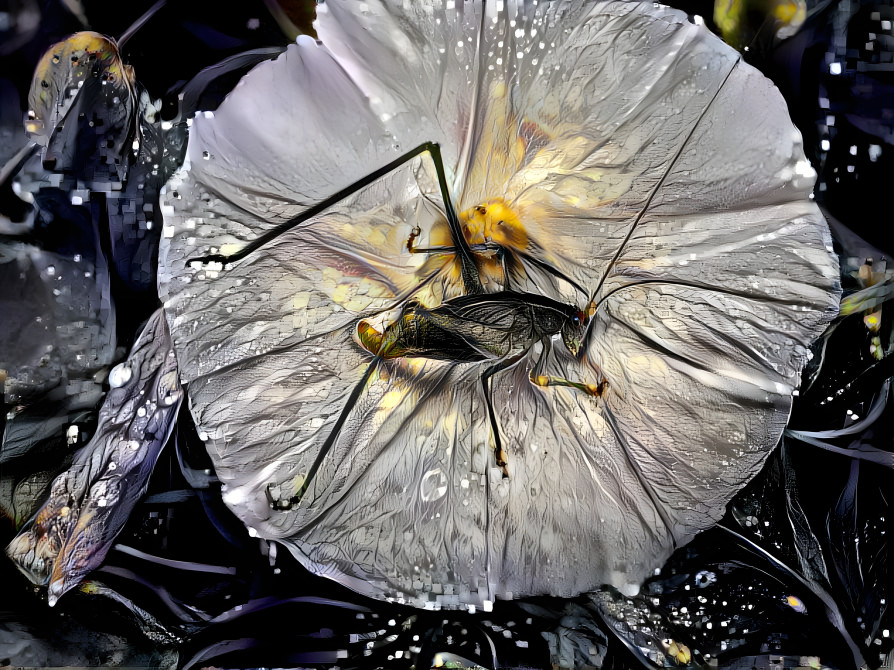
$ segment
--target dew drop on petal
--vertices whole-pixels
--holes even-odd
[[[132,370],[126,363],[121,363],[112,369],[109,375],[109,383],[112,388],[119,388],[128,382],[132,376]]]

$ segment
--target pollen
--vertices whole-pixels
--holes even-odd
[[[459,215],[464,235],[470,245],[480,245],[493,244],[511,250],[525,250],[528,245],[528,236],[524,226],[518,216],[502,198],[494,198],[466,210]]]

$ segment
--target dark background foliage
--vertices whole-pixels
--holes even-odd
[[[423,612],[369,600],[305,572],[290,557],[248,534],[221,502],[219,487],[187,411],[182,410],[176,433],[164,451],[144,497],[105,563],[84,587],[48,610],[44,591],[29,584],[5,559],[0,562],[0,664],[153,667],[256,666],[426,667],[437,652],[501,667],[550,667],[550,657],[568,665],[625,668],[647,663],[638,649],[652,649],[659,664],[675,665],[662,640],[676,639],[692,649],[692,664],[728,667],[792,667],[813,661],[834,667],[891,665],[889,557],[891,470],[879,464],[834,453],[787,434],[761,474],[731,504],[723,522],[683,549],[632,600],[611,592],[566,601],[548,598],[498,604],[492,613]],[[893,243],[888,189],[894,177],[894,5],[842,0],[807,3],[805,20],[793,36],[779,40],[773,2],[742,2],[742,20],[726,38],[779,87],[804,138],[805,152],[819,175],[815,197],[832,223],[846,293],[863,288],[858,270],[871,257],[875,272],[884,271]],[[188,115],[198,109],[214,109],[248,68],[290,42],[296,30],[309,31],[313,5],[305,1],[227,4],[196,0],[166,4],[121,47],[148,99],[160,101],[160,114],[143,129],[158,140],[154,158],[129,157],[124,184],[141,179],[140,203],[150,203],[182,156]],[[0,184],[0,214],[15,223],[35,214],[33,227],[0,233],[0,244],[28,243],[44,250],[71,255],[97,246],[110,265],[111,300],[117,311],[115,360],[121,359],[147,316],[157,307],[153,270],[161,221],[157,208],[147,210],[132,244],[114,245],[114,224],[101,198],[73,206],[64,176],[60,187],[29,204],[14,193],[11,178]],[[857,433],[821,438],[838,449],[891,451],[891,409],[887,397],[892,359],[872,354],[873,337],[890,350],[891,308],[884,308],[879,332],[868,331],[861,312],[842,318],[818,345],[793,412],[791,428],[816,433],[853,426],[855,416],[878,415],[873,423]],[[92,377],[97,392],[76,406],[65,389],[44,387],[22,396],[4,396],[0,469],[0,545],[12,539],[28,501],[40,501],[50,481],[90,435],[105,376]],[[84,27],[118,37],[152,5],[148,2],[14,0],[0,5],[0,159],[5,162],[26,141],[21,129],[34,67],[48,47]],[[717,32],[713,2],[682,0],[670,3]],[[27,288],[0,301],[6,307],[35,300]],[[209,73],[205,69],[247,52],[256,56]],[[66,437],[66,425],[80,427],[74,443]]]

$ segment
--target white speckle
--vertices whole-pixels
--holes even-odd
[[[827,139],[823,139],[820,144],[821,148],[821,150],[825,151],[829,151],[830,149],[830,141]]]
[[[83,201],[82,197],[76,195],[71,197],[71,204],[74,205],[82,205]]]
[[[66,437],[67,435],[67,445],[73,445],[78,441],[79,431],[78,427],[75,425],[70,425],[67,430]]]
[[[226,505],[235,506],[242,504],[246,498],[244,491],[240,488],[227,488],[226,490],[222,490],[222,494],[221,496]],[[253,529],[249,528],[249,533],[253,538],[257,534],[252,534]]]
[[[871,144],[868,150],[870,161],[874,162],[878,159],[882,152],[881,146],[879,145]]]
[[[626,583],[619,588],[619,591],[624,595],[628,597],[634,597],[638,595],[640,590],[639,584],[631,583]]]
[[[493,602],[488,600],[484,600],[483,603],[483,611],[486,612],[492,612],[493,610]]]
[[[250,537],[258,537],[258,533],[255,529],[251,527],[247,527],[247,530]]]
[[[112,388],[119,388],[128,382],[132,376],[132,370],[125,362],[117,365],[110,371],[109,378],[109,383]]]
[[[841,63],[837,62],[834,62],[829,65],[829,70],[831,74],[836,75],[841,74],[842,70]]]
[[[17,196],[29,204],[33,203],[34,200],[33,195],[30,191],[26,190],[22,190],[21,185],[18,181],[14,181],[12,185],[13,191]]]

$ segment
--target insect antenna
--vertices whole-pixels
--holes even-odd
[[[306,210],[297,216],[279,225],[250,242],[245,247],[230,255],[215,254],[191,259],[189,262],[208,263],[213,262],[230,263],[239,261],[288,231],[317,216],[337,203],[369,185],[423,153],[429,152],[434,163],[448,225],[456,247],[461,264],[461,276],[466,293],[482,293],[481,284],[469,245],[462,233],[458,217],[451,200],[439,144],[432,142],[425,142],[414,149],[360,179]]]
[[[642,208],[636,216],[620,245],[618,247],[603,273],[595,289],[591,300],[591,304],[602,306],[605,297],[597,299],[609,275],[619,260],[628,243],[639,226],[658,192],[662,187],[673,169],[676,165],[700,124],[709,111],[741,61],[738,55],[711,98],[698,115],[684,139],[672,157],[660,178],[652,188]],[[582,357],[588,346],[594,330],[593,325],[596,320],[591,318],[584,335],[578,356]]]

